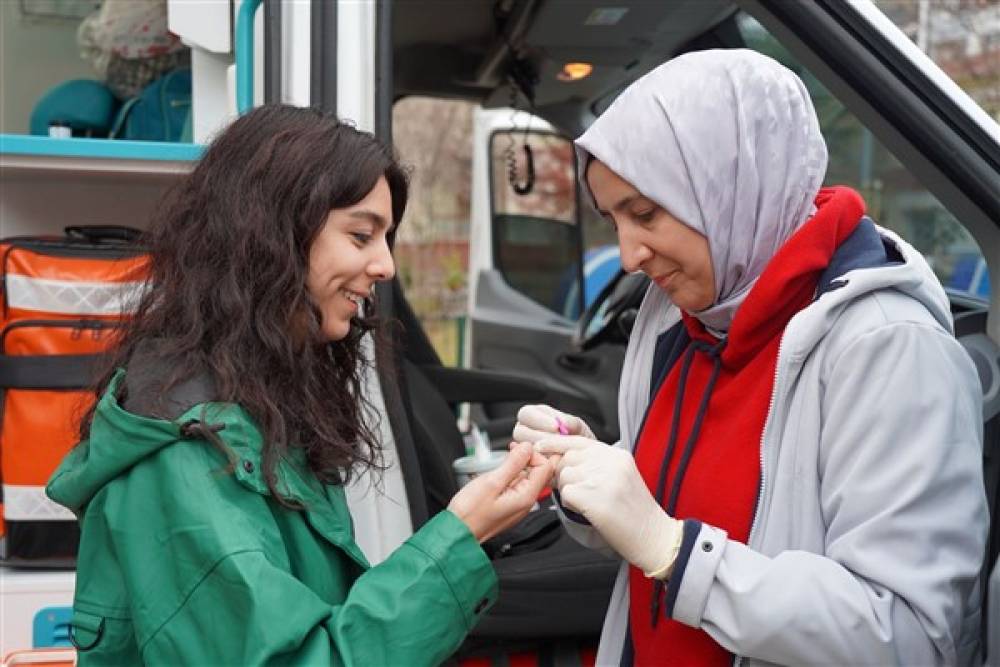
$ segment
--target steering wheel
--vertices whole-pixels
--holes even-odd
[[[649,278],[641,273],[629,274],[620,269],[615,276],[602,290],[597,297],[587,308],[578,321],[572,340],[573,345],[580,350],[588,350],[608,340],[626,341],[633,325],[640,304],[649,284]]]

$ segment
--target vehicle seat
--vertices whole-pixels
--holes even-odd
[[[412,430],[425,489],[428,514],[432,516],[446,508],[451,498],[459,490],[452,466],[452,462],[465,454],[464,441],[457,427],[455,414],[428,379],[420,367],[408,360],[404,360],[403,369],[406,385],[412,408]]]
[[[983,409],[984,429],[983,458],[985,487],[990,516],[990,526],[982,576],[983,596],[983,648],[989,665],[1000,665],[1000,563],[997,558],[1000,551],[1000,347],[986,335],[987,310],[980,310],[958,314],[954,320],[956,336],[974,362],[983,388]]]
[[[500,596],[493,608],[483,616],[471,635],[473,645],[488,640],[522,640],[590,637],[595,640],[599,634],[619,563],[578,544],[567,535],[548,501],[514,527],[483,545],[491,556],[499,580]],[[541,400],[544,390],[535,382],[500,373],[444,368],[400,291],[394,290],[396,316],[404,326],[402,374],[407,398],[412,408],[411,430],[430,515],[444,509],[458,488],[452,466],[453,460],[465,454],[464,442],[457,426],[454,408],[461,396],[468,400]]]

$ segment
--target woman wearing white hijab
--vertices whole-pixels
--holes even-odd
[[[597,664],[730,664],[734,656],[753,664],[965,664],[977,658],[979,627],[979,577],[988,522],[981,468],[981,390],[972,362],[954,338],[947,296],[922,257],[903,240],[865,218],[861,196],[846,188],[821,188],[828,157],[809,96],[799,78],[774,61],[749,50],[692,52],[669,61],[630,86],[576,143],[586,189],[617,231],[624,269],[649,274],[651,283],[630,338],[618,400],[622,440],[613,448],[597,441],[582,420],[545,406],[523,407],[513,436],[556,458],[561,512],[570,534],[589,546],[614,550],[624,559],[602,633]]]

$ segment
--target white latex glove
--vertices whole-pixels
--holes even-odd
[[[534,443],[551,435],[576,435],[591,439],[595,438],[593,432],[583,420],[576,416],[561,412],[547,405],[525,405],[518,411],[516,424],[513,431],[512,438],[515,442],[529,442]]]
[[[670,516],[658,504],[643,480],[630,453],[589,438],[557,435],[548,437],[535,443],[535,450],[547,456],[562,455],[556,464],[557,482],[562,504],[584,516],[619,555],[645,572],[646,576],[661,579],[669,576],[683,537],[682,522]]]

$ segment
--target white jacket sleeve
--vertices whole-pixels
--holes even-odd
[[[975,592],[985,542],[987,521],[981,459],[982,425],[979,383],[970,359],[955,339],[939,329],[910,321],[883,325],[857,338],[833,363],[823,390],[818,492],[826,528],[825,555],[790,550],[770,558],[726,537],[724,531],[698,524],[682,550],[683,563],[667,590],[668,612],[679,621],[705,630],[719,643],[736,654],[782,664],[956,664],[962,652],[958,645],[964,609]]]

